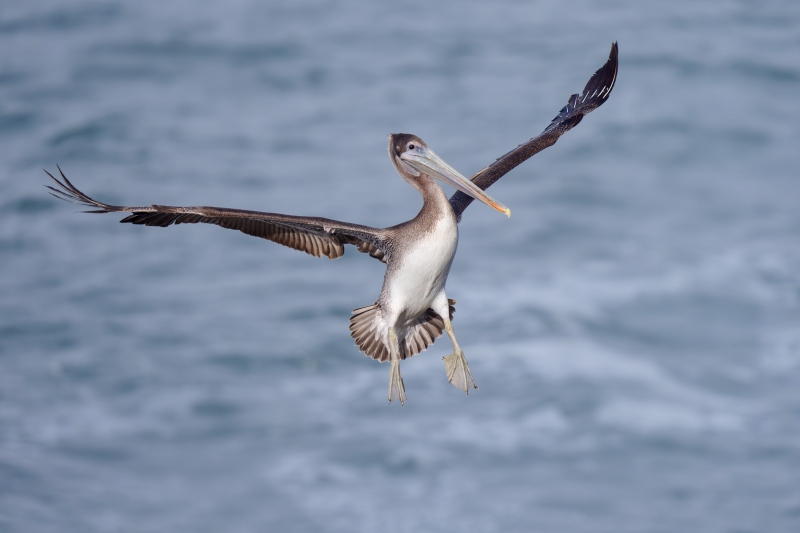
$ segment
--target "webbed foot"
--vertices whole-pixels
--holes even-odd
[[[462,351],[458,351],[443,358],[445,364],[448,381],[460,390],[468,394],[470,388],[478,389],[473,378],[469,367]]]

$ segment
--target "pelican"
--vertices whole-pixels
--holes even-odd
[[[448,381],[465,393],[477,388],[463,351],[457,341],[452,324],[455,300],[448,299],[444,287],[458,244],[458,223],[464,211],[474,199],[510,217],[510,209],[485,193],[486,189],[516,166],[550,145],[608,98],[617,78],[617,43],[612,43],[609,59],[590,79],[581,93],[572,95],[567,104],[541,134],[507,153],[469,179],[450,166],[418,137],[408,133],[390,134],[388,147],[391,163],[400,176],[422,195],[423,205],[417,216],[406,222],[387,228],[377,228],[322,218],[203,206],[191,207],[152,205],[139,207],[111,205],[93,199],[76,188],[58,167],[61,180],[45,170],[56,186],[46,186],[55,197],[92,208],[88,213],[130,213],[119,222],[150,226],[166,227],[175,224],[198,223],[212,224],[269,240],[314,256],[335,259],[343,255],[346,243],[385,263],[386,271],[381,291],[374,304],[354,310],[350,322],[351,335],[359,349],[375,360],[390,363],[388,400],[405,404],[406,396],[399,363],[425,350],[445,332],[452,343],[453,353],[443,358]],[[453,186],[457,191],[449,200],[437,181]]]

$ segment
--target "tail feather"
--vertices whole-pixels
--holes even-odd
[[[351,337],[355,339],[356,344],[366,355],[381,362],[390,361],[390,352],[388,346],[388,326],[383,319],[380,307],[377,303],[354,310],[350,322]],[[399,345],[398,352],[401,359],[407,359],[427,349],[436,339],[442,335],[444,328],[444,320],[430,308],[412,324],[396,331]],[[451,299],[449,303],[449,317],[451,321],[455,310],[456,301]]]

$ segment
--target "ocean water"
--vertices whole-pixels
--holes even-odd
[[[340,1],[117,2],[41,0],[0,4],[0,532],[358,532],[543,531],[576,532],[800,532],[800,4],[793,1],[554,2],[546,1],[353,3]],[[620,41],[620,75],[610,99],[557,143],[505,176],[490,192],[514,211],[510,219],[475,203],[464,214],[459,250],[448,281],[448,296],[458,300],[454,326],[480,389],[466,397],[447,383],[441,357],[451,352],[446,338],[402,365],[409,400],[404,407],[386,402],[388,368],[362,356],[348,335],[349,310],[372,303],[380,289],[384,265],[352,250],[331,262],[213,226],[146,228],[118,224],[116,215],[87,215],[46,195],[44,168],[59,166],[85,192],[108,203],[224,206],[323,216],[382,227],[412,218],[421,201],[386,161],[386,135],[413,132],[467,176],[540,131],[605,60],[612,40]]]

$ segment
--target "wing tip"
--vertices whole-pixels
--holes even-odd
[[[618,41],[612,41],[608,59],[589,79],[581,93],[572,95],[567,104],[552,121],[543,133],[550,131],[557,128],[563,129],[562,133],[578,124],[584,115],[592,111],[603,104],[609,97],[615,85],[618,71]]]
[[[68,179],[63,171],[57,163],[58,172],[61,179],[57,178],[46,169],[42,169],[57,187],[49,185],[44,185],[48,190],[51,195],[61,200],[87,207],[93,207],[99,209],[90,211],[83,211],[89,213],[106,213],[120,210],[119,206],[115,206],[96,201],[81,191]]]

